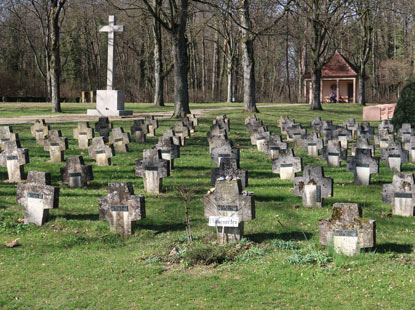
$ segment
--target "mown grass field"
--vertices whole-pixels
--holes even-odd
[[[135,159],[142,157],[142,150],[155,144],[158,138],[149,138],[145,144],[130,143],[128,154],[116,154],[110,167],[97,167],[89,158],[87,151],[79,150],[71,132],[76,124],[53,124],[51,129],[60,129],[69,140],[70,147],[64,156],[83,155],[88,164],[92,164],[95,178],[86,189],[71,189],[60,182],[59,168],[65,163],[48,163],[49,153],[35,143],[28,124],[13,126],[14,131],[19,133],[22,146],[29,149],[30,161],[24,171],[37,170],[52,172],[53,185],[61,187],[59,209],[51,210],[51,219],[42,227],[18,223],[18,218],[23,216],[23,208],[15,203],[16,186],[0,181],[0,309],[359,309],[415,309],[415,219],[386,215],[391,213],[391,206],[382,204],[381,190],[384,183],[391,183],[393,174],[382,162],[379,175],[372,176],[372,185],[368,186],[353,186],[353,174],[346,171],[345,163],[339,168],[328,167],[324,161],[309,157],[301,150],[295,150],[303,159],[303,164],[324,165],[325,175],[334,178],[334,197],[325,200],[323,209],[306,209],[301,206],[301,198],[293,196],[293,182],[281,181],[277,175],[271,173],[271,163],[265,154],[260,153],[250,144],[249,135],[244,126],[244,118],[250,115],[239,110],[225,111],[231,121],[230,137],[241,150],[241,168],[249,171],[249,191],[255,192],[256,208],[256,219],[245,224],[245,238],[241,243],[227,246],[220,253],[227,253],[224,263],[207,265],[191,263],[196,254],[219,247],[215,242],[216,233],[203,216],[203,197],[210,188],[210,169],[216,165],[210,161],[206,134],[213,119],[221,111],[213,111],[201,119],[196,133],[181,150],[181,158],[175,161],[175,169],[169,178],[163,180],[165,192],[159,195],[144,194],[142,178],[135,177]],[[324,249],[319,245],[318,219],[331,217],[331,205],[336,202],[361,202],[364,216],[377,221],[377,247],[351,258],[333,254],[332,249]],[[109,232],[109,223],[98,219],[98,198],[106,194],[107,182],[132,181],[136,194],[145,195],[147,218],[138,222],[133,236],[123,239]],[[291,106],[263,108],[258,115],[273,133],[280,133],[277,122],[281,115],[287,114],[308,128],[310,122],[316,115],[340,125],[350,116],[361,122],[362,109],[353,105],[332,104],[324,106],[324,112],[311,112],[308,106]],[[192,243],[186,242],[185,225],[185,206],[176,189],[178,185],[196,190],[191,206],[191,227],[196,240]],[[4,116],[15,116],[48,113],[49,108],[42,105],[39,111],[32,103],[30,108],[1,111]],[[174,120],[161,120],[157,135],[174,124]],[[121,126],[128,132],[133,121],[114,121],[114,127]],[[21,246],[7,249],[3,244],[18,238]],[[414,171],[415,164],[403,164],[403,172]],[[73,113],[82,113],[77,104],[71,111],[69,103],[64,109]],[[7,180],[7,171],[3,166],[0,170],[0,180]],[[170,251],[177,246],[180,255],[169,256]],[[143,112],[154,111],[150,106],[139,106]],[[216,107],[220,106],[204,104],[196,107]]]

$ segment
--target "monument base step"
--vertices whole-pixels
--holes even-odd
[[[101,111],[94,109],[88,109],[87,111],[87,115],[96,116],[128,116],[133,114],[133,112],[131,111],[126,110],[110,111],[112,110],[105,111]]]

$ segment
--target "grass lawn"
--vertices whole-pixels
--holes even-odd
[[[158,138],[148,138],[145,144],[130,143],[128,154],[116,154],[110,167],[96,167],[85,150],[79,150],[72,131],[76,123],[53,124],[51,129],[61,129],[64,136],[69,137],[69,149],[64,156],[83,155],[86,163],[92,164],[95,178],[86,189],[72,189],[60,182],[59,168],[65,163],[48,163],[49,153],[35,143],[28,124],[15,125],[12,129],[19,134],[22,146],[29,149],[30,161],[25,170],[51,171],[53,185],[61,187],[59,208],[50,211],[50,220],[42,227],[18,223],[17,219],[23,216],[23,207],[16,205],[16,184],[0,183],[0,309],[358,309],[415,309],[415,257],[414,252],[415,218],[390,217],[391,206],[382,203],[382,184],[391,183],[393,174],[382,162],[379,175],[374,175],[370,186],[353,186],[353,174],[346,171],[345,163],[339,168],[328,167],[320,158],[308,157],[300,148],[294,151],[303,158],[303,164],[324,165],[325,175],[334,178],[334,197],[325,200],[322,209],[304,209],[300,197],[293,196],[293,182],[280,180],[278,175],[271,174],[271,160],[251,146],[248,132],[244,126],[244,119],[250,114],[233,109],[225,112],[231,120],[230,137],[241,150],[241,168],[249,171],[249,190],[255,193],[256,219],[245,224],[245,240],[222,248],[215,244],[216,233],[203,216],[203,197],[210,188],[210,168],[216,167],[210,160],[206,134],[218,110],[200,119],[196,134],[181,149],[181,158],[175,160],[175,170],[163,182],[165,192],[159,195],[144,194],[142,178],[135,177],[135,159],[142,157],[142,150],[155,144]],[[319,245],[318,219],[331,217],[331,206],[336,202],[358,202],[363,206],[363,216],[377,221],[377,247],[355,257],[347,258]],[[107,182],[132,181],[136,194],[145,195],[147,218],[137,222],[135,233],[130,237],[123,239],[109,232],[109,223],[98,219],[98,198],[106,194]],[[339,125],[351,116],[361,122],[362,108],[349,104],[324,105],[324,112],[311,112],[308,106],[278,106],[263,108],[258,116],[275,133],[280,133],[277,122],[281,115],[288,115],[308,128],[315,115]],[[185,206],[176,189],[176,185],[195,189],[194,199],[190,202],[192,231],[196,240],[192,243],[186,242],[185,225]],[[23,109],[16,104],[0,105],[3,117],[49,113],[49,105],[27,103]],[[212,260],[226,260],[221,264],[197,264],[192,261],[198,254],[219,248]],[[83,113],[87,107],[81,104],[64,104],[65,113]],[[150,105],[126,105],[127,109],[144,112],[159,111]],[[157,135],[174,124],[174,120],[161,120]],[[114,127],[123,126],[128,133],[133,121],[115,121]],[[6,249],[4,243],[18,238],[21,246]],[[222,104],[193,104],[192,108],[218,108]],[[413,172],[415,164],[403,164],[403,172]],[[6,168],[0,167],[0,180],[8,179]],[[178,255],[169,256],[170,250],[178,247]]]

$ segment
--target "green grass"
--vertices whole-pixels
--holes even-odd
[[[61,129],[68,138],[70,147],[64,157],[82,154],[86,162],[93,165],[95,179],[87,189],[71,189],[60,182],[59,170],[64,164],[46,162],[50,155],[36,144],[27,124],[13,126],[14,131],[19,133],[23,147],[29,148],[30,164],[25,166],[25,171],[38,170],[51,172],[53,185],[61,186],[60,209],[51,210],[51,220],[41,227],[21,224],[16,220],[23,215],[23,209],[15,203],[15,184],[0,182],[0,309],[263,309],[413,309],[415,305],[415,257],[413,249],[415,233],[415,218],[381,216],[391,212],[391,206],[382,204],[381,195],[382,183],[391,183],[393,174],[382,162],[379,175],[373,176],[370,187],[353,185],[353,174],[345,171],[345,163],[339,168],[328,167],[324,161],[309,157],[300,149],[295,152],[303,157],[303,164],[324,165],[326,175],[334,179],[334,198],[326,199],[321,209],[306,209],[301,206],[301,198],[293,196],[293,182],[280,180],[271,170],[271,161],[250,144],[249,136],[243,124],[247,114],[237,110],[224,111],[232,121],[230,137],[241,150],[241,168],[249,171],[249,191],[255,192],[256,206],[256,219],[245,224],[245,239],[239,243],[216,250],[214,229],[207,226],[207,220],[203,216],[203,197],[210,187],[210,168],[215,166],[210,161],[206,134],[214,116],[221,111],[213,111],[201,119],[196,133],[181,150],[181,158],[175,160],[175,169],[170,177],[163,180],[165,192],[159,195],[144,194],[142,179],[134,176],[135,158],[142,158],[142,150],[155,144],[158,138],[149,138],[146,144],[130,143],[128,154],[118,154],[112,159],[113,165],[109,167],[97,167],[89,158],[87,151],[79,151],[71,130],[77,125],[73,123],[51,125],[53,129]],[[336,202],[357,202],[362,204],[364,216],[377,221],[377,247],[355,257],[347,258],[319,245],[318,219],[331,217],[331,205]],[[109,222],[98,220],[98,198],[106,194],[107,183],[113,181],[132,181],[136,194],[145,195],[147,218],[138,222],[133,236],[123,239],[109,232]],[[272,132],[278,133],[277,120],[285,113],[308,127],[313,117],[319,116],[323,119],[332,119],[336,125],[351,117],[361,120],[362,109],[353,105],[332,104],[324,106],[324,112],[311,112],[308,106],[278,106],[263,108],[258,116],[267,124]],[[175,189],[176,184],[197,189],[191,208],[192,232],[197,238],[191,245],[185,241],[185,206]],[[32,109],[1,110],[2,115],[9,116],[49,113],[48,106],[30,104]],[[85,106],[66,104],[64,110],[73,113],[83,113]],[[161,120],[157,135],[174,124],[174,120]],[[133,110],[145,112],[157,110],[148,105],[136,105]],[[2,245],[17,238],[22,246],[10,249]],[[114,126],[122,126],[128,131],[133,121],[114,121]],[[218,107],[219,104],[194,104],[193,108]],[[403,172],[414,171],[414,164],[403,164]],[[6,168],[0,168],[0,181],[7,178]],[[175,258],[168,255],[176,246],[180,252]],[[222,263],[206,265],[211,262]]]

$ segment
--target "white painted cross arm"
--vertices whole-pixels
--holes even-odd
[[[109,16],[109,25],[101,26],[99,28],[99,32],[123,32],[125,29],[126,28],[122,25],[115,25],[116,21],[115,16]]]

